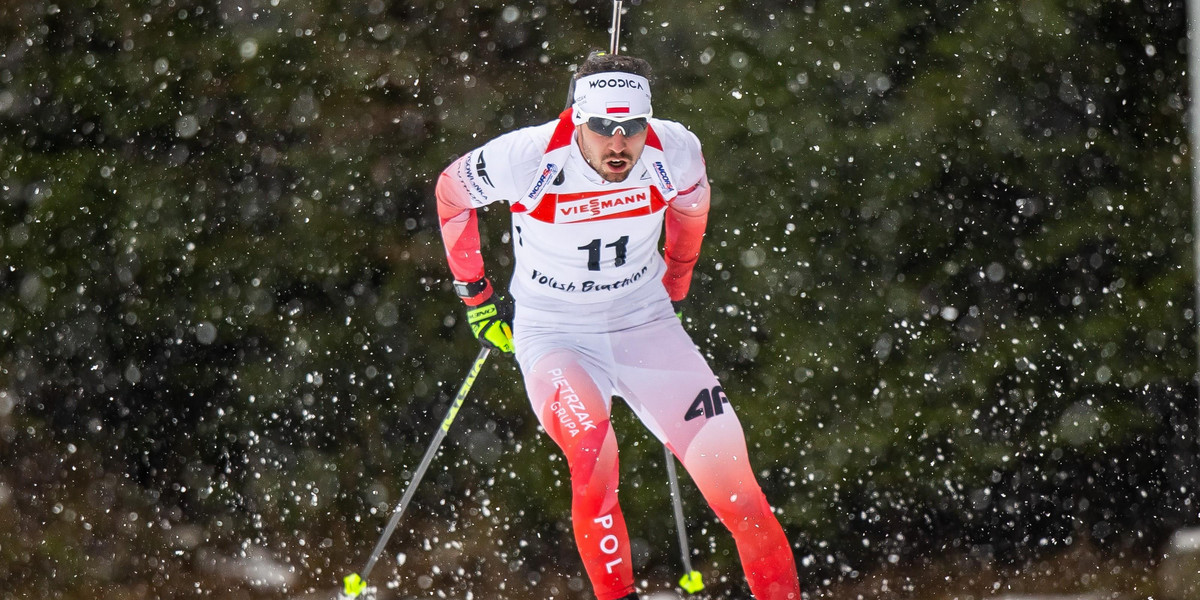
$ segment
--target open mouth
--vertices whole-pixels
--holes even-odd
[[[629,167],[630,163],[627,157],[621,156],[610,156],[605,159],[604,164],[611,170],[615,172],[619,172],[623,171]]]

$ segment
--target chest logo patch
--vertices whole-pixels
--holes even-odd
[[[632,188],[602,192],[588,192],[564,194],[546,194],[540,203],[529,215],[535,219],[550,223],[573,223],[640,216],[652,214],[666,206],[657,188],[652,187]]]

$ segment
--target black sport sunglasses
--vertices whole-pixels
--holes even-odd
[[[606,137],[610,137],[614,135],[619,128],[622,131],[624,136],[629,137],[637,135],[646,129],[648,125],[647,119],[643,117],[622,121],[617,121],[601,117],[589,117],[586,123],[589,129],[595,133]]]

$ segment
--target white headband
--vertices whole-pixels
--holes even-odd
[[[650,86],[646,78],[635,74],[623,72],[606,72],[587,75],[575,81],[573,109],[573,121],[577,124],[583,123],[590,117],[600,116],[617,121],[624,121],[636,118],[644,118],[652,115]]]

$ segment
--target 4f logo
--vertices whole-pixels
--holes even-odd
[[[486,165],[482,150],[480,151],[478,160],[475,166],[475,170],[483,181],[488,185],[495,188],[486,172]]]
[[[684,416],[685,421],[689,421],[699,417],[710,418],[714,416],[723,414],[723,405],[729,403],[728,399],[725,395],[721,386],[717,385],[712,388],[702,390],[693,401],[688,410]]]

